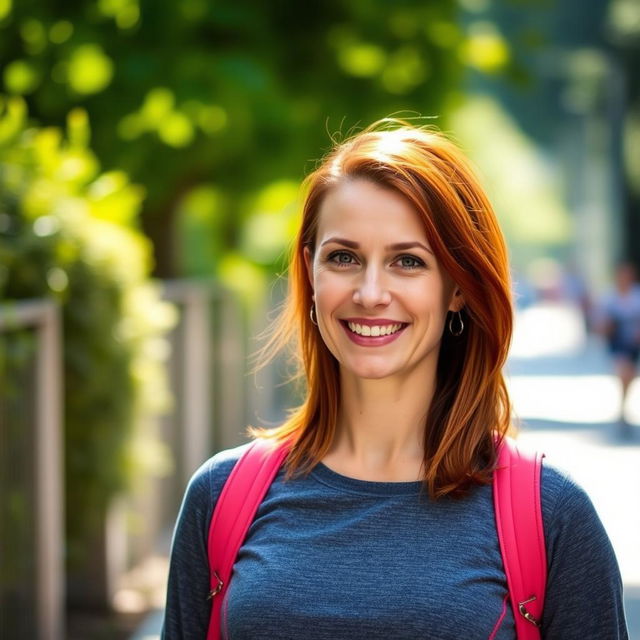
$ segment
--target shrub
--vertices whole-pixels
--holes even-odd
[[[55,298],[62,307],[64,343],[64,426],[67,553],[71,568],[84,562],[88,543],[111,498],[142,472],[161,471],[167,467],[169,456],[153,437],[153,416],[167,407],[168,395],[163,363],[168,349],[162,337],[173,322],[173,307],[161,301],[158,287],[148,279],[152,265],[151,245],[137,226],[137,217],[144,194],[140,186],[133,185],[121,171],[102,172],[89,146],[89,124],[85,113],[77,108],[69,114],[66,133],[56,128],[39,128],[29,125],[23,100],[0,98],[0,302],[43,297]],[[0,361],[5,380],[10,378],[11,364],[10,349]]]

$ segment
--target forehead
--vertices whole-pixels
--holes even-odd
[[[353,235],[369,237],[380,237],[388,240],[401,241],[418,240],[426,241],[427,237],[425,225],[421,217],[409,200],[396,191],[383,187],[363,178],[343,182],[329,191],[323,200],[318,213],[318,240],[336,234],[346,237]]]

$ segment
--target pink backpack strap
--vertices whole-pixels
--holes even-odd
[[[505,437],[499,446],[497,467],[494,474],[493,491],[497,530],[508,586],[518,640],[539,640],[546,585],[547,569],[546,552],[541,509],[540,479],[543,454],[537,453],[533,454],[527,453],[518,448],[513,440]]]
[[[229,585],[234,563],[258,508],[289,451],[289,443],[277,445],[270,441],[258,439],[251,443],[235,465],[226,482],[217,501],[210,524],[208,540],[208,554],[211,580],[209,598],[213,600],[207,640],[218,640],[221,636],[221,619],[222,603]]]
[[[531,455],[519,450],[512,440],[505,438],[499,447],[497,468],[494,475],[493,492],[497,529],[514,616],[518,640],[540,640],[539,622],[543,611],[546,582],[546,553],[540,501],[540,481],[542,454]],[[207,640],[219,640],[221,628],[221,609],[237,554],[258,508],[289,451],[288,442],[274,448],[272,442],[257,440],[250,445],[234,467],[223,488],[214,510],[209,531],[208,547],[211,581],[210,597],[213,601]]]

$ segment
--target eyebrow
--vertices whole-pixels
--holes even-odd
[[[385,246],[385,250],[390,251],[394,251],[407,250],[415,248],[420,248],[433,255],[433,251],[425,245],[419,242],[404,242],[387,245]],[[360,245],[357,242],[343,238],[335,237],[331,237],[321,243],[321,246],[331,243],[341,244],[342,245],[354,249],[359,249]]]

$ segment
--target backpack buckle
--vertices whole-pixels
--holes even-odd
[[[518,609],[520,613],[525,619],[533,624],[540,629],[542,623],[534,617],[526,608],[525,605],[536,600],[536,596],[533,596],[528,599],[519,603],[518,605]]]
[[[217,571],[213,571],[213,576],[217,581],[216,586],[208,593],[207,600],[211,600],[216,595],[221,592],[222,588],[223,588],[224,584],[222,580],[218,574]]]

